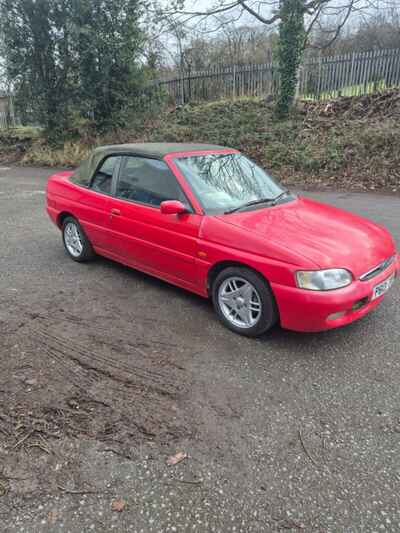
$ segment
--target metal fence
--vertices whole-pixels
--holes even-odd
[[[389,50],[376,50],[324,57],[305,58],[299,70],[297,92],[298,98],[323,100],[343,96],[361,95],[400,85],[400,48]],[[264,64],[217,66],[204,71],[182,73],[177,79],[159,80],[154,83],[160,90],[166,92],[171,100],[178,104],[194,101],[204,101],[245,96],[275,96],[279,87],[279,73],[276,63]]]
[[[14,109],[13,97],[9,96],[0,96],[0,129],[5,129],[16,126],[16,119]]]
[[[160,89],[166,91],[169,96],[177,103],[183,103],[191,101],[212,100],[217,99],[250,95],[255,95],[259,96],[264,95],[275,94],[277,90],[279,81],[278,71],[275,65],[271,63],[266,64],[217,66],[213,67],[208,70],[184,74],[180,77],[176,79],[161,81],[158,82]]]

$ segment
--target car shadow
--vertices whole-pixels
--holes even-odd
[[[297,349],[301,351],[311,347],[320,354],[328,345],[333,345],[337,348],[343,347],[343,349],[347,349],[349,344],[353,344],[359,341],[360,337],[364,335],[369,322],[370,326],[374,319],[370,314],[361,319],[341,327],[318,332],[298,332],[285,329],[277,325],[259,339],[272,344],[277,348],[281,347]]]
[[[180,305],[187,305],[188,310],[192,307],[204,315],[198,322],[213,321],[211,326],[216,324],[220,326],[213,328],[213,336],[222,342],[231,341],[233,336],[246,341],[263,345],[267,344],[272,348],[301,353],[308,352],[312,358],[311,347],[313,352],[321,354],[326,349],[327,345],[334,345],[338,349],[348,350],[348,345],[357,342],[374,319],[370,314],[360,320],[339,328],[325,331],[308,333],[291,331],[283,328],[278,324],[269,331],[257,339],[242,337],[232,332],[220,323],[215,315],[211,300],[207,299],[155,277],[103,257],[98,257],[93,265],[99,265],[103,268],[122,275],[135,282],[141,282],[160,292],[162,298],[179,300]]]
[[[163,292],[180,298],[205,309],[212,308],[211,301],[185,289],[146,273],[128,266],[126,266],[110,259],[98,256],[95,262],[103,267],[128,277],[133,280],[142,282]]]

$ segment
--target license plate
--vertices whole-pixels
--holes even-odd
[[[395,274],[393,273],[390,277],[380,283],[373,288],[372,300],[374,300],[379,297],[386,293],[389,290],[393,283],[395,278]]]

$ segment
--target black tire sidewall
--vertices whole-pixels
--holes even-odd
[[[217,314],[224,325],[233,331],[241,335],[253,337],[261,335],[271,328],[278,321],[278,312],[274,296],[268,282],[258,273],[250,269],[243,267],[233,267],[225,268],[216,278],[212,287],[212,296],[213,304]],[[223,281],[228,278],[233,276],[241,277],[253,285],[257,291],[261,300],[262,308],[261,317],[255,325],[249,328],[240,328],[231,323],[224,315],[219,305],[218,298],[218,291]]]
[[[80,262],[87,261],[92,258],[94,254],[93,249],[82,228],[78,221],[73,217],[68,217],[63,221],[62,230],[62,235],[64,247],[69,257],[75,261]],[[78,256],[73,256],[69,251],[66,245],[65,240],[65,229],[66,225],[71,223],[75,225],[79,233],[83,248],[81,254]]]

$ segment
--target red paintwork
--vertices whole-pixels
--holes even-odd
[[[187,209],[182,203],[182,202],[175,200],[167,200],[160,203],[160,209],[162,214],[171,215],[181,214],[186,213]]]
[[[303,198],[277,206],[226,215],[206,215],[174,162],[174,157],[211,152],[186,152],[177,154],[170,154],[164,158],[192,203],[195,213],[165,214],[160,209],[107,196],[71,183],[68,179],[72,172],[59,173],[50,177],[47,188],[47,210],[52,220],[60,227],[60,217],[67,212],[78,219],[97,253],[156,276],[205,297],[209,296],[208,277],[213,267],[223,262],[238,263],[254,269],[267,279],[275,296],[282,326],[296,331],[317,331],[338,327],[356,320],[374,308],[384,297],[377,298],[357,311],[351,310],[354,303],[364,297],[371,298],[373,287],[392,273],[400,270],[400,260],[398,254],[395,262],[382,273],[369,281],[358,281],[359,276],[396,253],[393,239],[385,229],[365,219],[333,207]],[[352,272],[355,281],[347,287],[331,291],[317,292],[297,288],[294,273],[298,270],[316,270],[321,268],[345,268]],[[328,315],[345,310],[345,315],[334,320],[327,320]],[[235,153],[235,150],[225,149],[211,153]],[[166,202],[172,205],[180,202]]]

